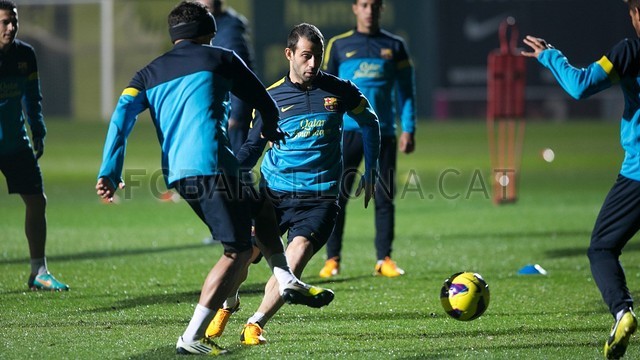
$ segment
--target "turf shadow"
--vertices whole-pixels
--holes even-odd
[[[587,250],[589,245],[588,238],[585,241],[584,247],[572,248],[557,249],[549,250],[545,252],[546,256],[550,258],[560,258],[580,256],[587,257]],[[633,238],[624,248],[623,252],[640,251],[640,242],[636,241],[634,242]]]
[[[87,310],[92,313],[102,313],[125,310],[140,307],[157,305],[162,304],[178,304],[182,303],[195,304],[198,300],[200,293],[200,289],[167,294],[156,294],[134,297],[129,297],[125,299],[119,300],[111,305]],[[262,297],[264,293],[264,284],[253,283],[243,284],[239,291],[240,297]]]
[[[507,232],[498,231],[491,233],[454,233],[431,235],[440,239],[455,240],[472,240],[489,238],[490,239],[501,239],[505,240],[527,238],[550,238],[573,237],[590,237],[590,231],[574,230],[541,230],[539,231],[505,231]]]
[[[184,356],[176,354],[175,343],[170,345],[164,346],[146,351],[141,353],[124,357],[121,359],[138,360],[142,360],[171,359],[184,358]],[[224,347],[228,352],[222,357],[225,359],[245,359],[247,354],[243,354],[248,348],[241,346]]]
[[[47,255],[47,260],[50,262],[54,261],[56,262],[67,261],[90,260],[115,257],[132,256],[180,251],[189,250],[213,246],[206,244],[183,244],[174,246],[131,249],[125,249],[110,251],[91,251],[72,254],[60,255]],[[18,259],[10,259],[0,260],[0,264],[20,264],[29,263],[29,258],[20,258]]]
[[[308,276],[303,279],[303,281],[309,284],[314,285],[322,285],[336,283],[343,283],[347,282],[373,278],[373,275],[367,274],[369,275],[349,276],[345,276],[341,275],[337,277],[325,278],[321,278],[317,275],[313,276]]]

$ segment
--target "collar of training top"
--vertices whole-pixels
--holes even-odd
[[[195,21],[184,23],[180,23],[170,27],[169,32],[172,42],[181,39],[194,39],[201,36],[211,34],[215,34],[217,30],[215,19],[209,12],[207,15]]]

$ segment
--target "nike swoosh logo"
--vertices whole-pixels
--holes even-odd
[[[295,106],[296,105],[292,105],[285,107],[281,107],[281,112],[285,112],[289,110]]]
[[[493,34],[497,32],[502,21],[508,17],[508,14],[504,13],[484,20],[479,20],[474,17],[470,16],[465,18],[463,26],[463,30],[464,34],[469,40],[473,41],[477,41],[482,40]]]
[[[357,53],[357,50],[352,51],[348,52],[344,55],[348,58],[352,57],[353,56]]]

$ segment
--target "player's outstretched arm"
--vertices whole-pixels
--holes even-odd
[[[544,66],[549,69],[560,85],[570,96],[577,100],[587,98],[592,95],[608,88],[615,82],[618,81],[618,76],[616,71],[610,60],[605,56],[598,61],[591,63],[587,68],[578,68],[571,65],[566,57],[559,50],[555,49],[543,39],[528,35],[522,41],[531,48],[531,51],[522,51],[521,54],[527,57],[535,58]]]

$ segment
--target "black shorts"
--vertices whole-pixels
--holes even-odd
[[[36,158],[31,149],[26,149],[16,153],[5,155],[0,155],[0,170],[5,176],[9,194],[23,194],[27,195],[40,194],[44,193],[42,174]]]
[[[335,225],[335,221],[339,208],[337,198],[330,198],[314,196],[294,195],[270,190],[267,192],[263,192],[264,196],[268,196],[274,207],[276,218],[279,223],[280,231],[283,233],[288,230],[287,240],[290,242],[297,236],[302,236],[308,239],[313,245],[315,253],[325,245]]]
[[[174,184],[177,191],[187,202],[204,223],[208,226],[213,237],[221,242],[226,252],[242,252],[252,248],[251,233],[251,198],[243,191],[244,187],[237,177],[227,177],[223,175],[212,175],[210,176],[202,176],[190,177],[179,180]]]

